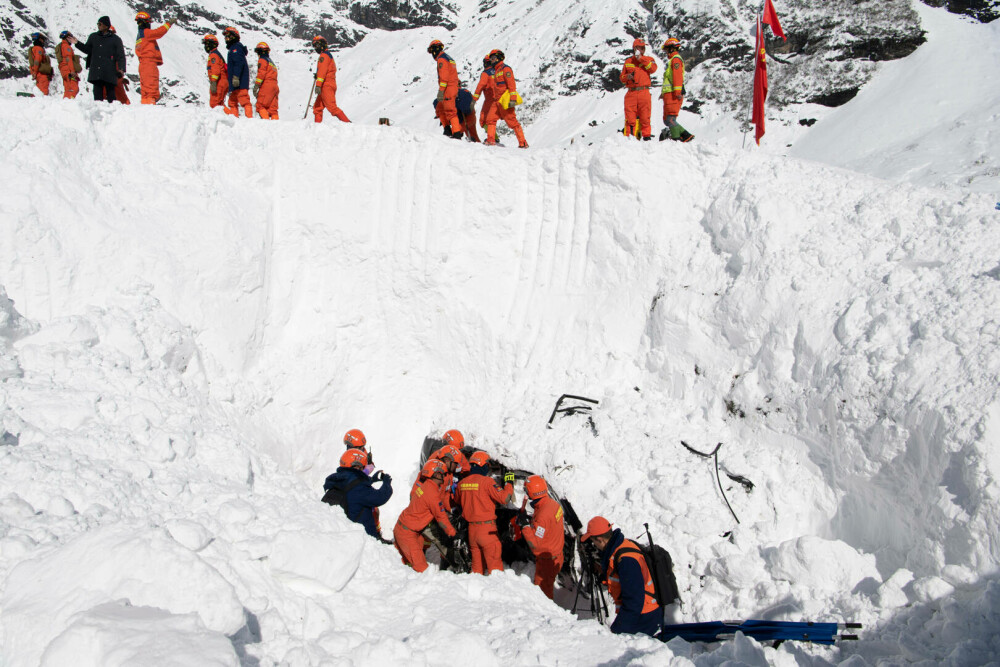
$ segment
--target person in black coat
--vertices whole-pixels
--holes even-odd
[[[367,534],[383,542],[388,542],[381,537],[376,518],[375,510],[386,503],[392,495],[391,476],[380,471],[371,479],[362,471],[368,460],[367,452],[357,447],[346,451],[340,459],[340,466],[335,473],[328,476],[324,484],[324,490],[328,492],[335,488],[346,495],[343,506],[348,519],[363,526]],[[381,487],[377,489],[373,488],[374,481],[381,481]]]
[[[124,47],[121,38],[111,31],[111,22],[108,16],[101,16],[97,22],[98,31],[90,34],[85,44],[81,43],[74,36],[70,38],[76,48],[87,55],[88,81],[93,86],[94,100],[112,102],[116,99],[115,90],[119,78],[124,76],[126,64]]]

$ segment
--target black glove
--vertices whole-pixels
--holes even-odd
[[[528,516],[527,512],[522,511],[517,514],[517,525],[523,528],[530,524],[530,520]]]
[[[372,474],[371,478],[373,482],[377,482],[382,480],[383,478],[383,473],[381,470],[377,470]]]
[[[387,484],[391,484],[392,479],[391,475],[388,474],[383,472],[380,478],[383,483]]]

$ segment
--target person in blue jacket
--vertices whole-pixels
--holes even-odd
[[[391,476],[378,470],[370,479],[363,470],[369,458],[364,450],[354,448],[348,450],[341,456],[340,466],[335,473],[327,477],[324,484],[324,490],[328,492],[334,489],[341,490],[345,495],[344,509],[348,519],[363,526],[368,534],[385,543],[390,543],[382,538],[375,517],[375,509],[385,504],[392,497]],[[377,481],[381,482],[381,487],[376,490],[372,484]]]
[[[602,570],[601,574],[615,603],[616,617],[610,628],[613,633],[644,634],[653,636],[660,630],[663,620],[663,609],[656,601],[654,584],[642,552],[634,542],[625,538],[619,529],[613,529],[611,524],[603,517],[597,516],[589,521],[586,532],[580,539],[585,542],[590,540],[597,549]]]
[[[250,71],[247,59],[248,50],[245,45],[241,43],[238,30],[233,27],[227,27],[223,33],[228,52],[227,57],[227,74],[230,79],[230,90],[228,106],[232,115],[239,117],[239,107],[243,107],[246,117],[253,118],[253,112],[249,94],[250,80]]]
[[[475,101],[471,92],[466,87],[461,87],[456,97],[456,107],[459,121],[463,128],[465,135],[469,137],[470,141],[476,142],[480,142],[476,126]],[[450,125],[444,125],[444,134],[447,136],[452,136],[452,131]],[[437,108],[438,101],[435,97],[433,104],[434,108]]]

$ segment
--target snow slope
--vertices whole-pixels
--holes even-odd
[[[0,503],[0,619],[4,662],[122,664],[155,654],[190,664],[180,646],[196,646],[204,664],[427,663],[450,661],[456,650],[486,663],[584,663],[679,660],[704,664],[902,658],[982,662],[997,654],[998,476],[997,230],[991,198],[954,189],[927,190],[808,163],[706,145],[639,145],[619,138],[561,149],[491,152],[402,127],[241,123],[196,109],[98,107],[89,102],[3,101],[0,275],[13,304],[1,298],[3,499]],[[479,446],[554,479],[585,518],[601,512],[634,536],[646,520],[675,556],[689,620],[742,617],[863,621],[866,641],[840,649],[736,643],[713,650],[611,635],[551,604],[515,572],[484,579],[438,573],[416,576],[317,500],[320,480],[336,466],[343,430],[365,429],[378,463],[396,476],[397,492],[383,516],[387,528],[402,508],[424,436],[458,426]],[[738,526],[717,492],[711,464],[680,447],[681,437],[703,450],[722,440],[721,467],[756,484],[752,492],[726,481]],[[574,417],[543,428],[556,396],[565,391],[599,398],[595,434]]]
[[[1000,22],[981,24],[917,4],[929,40],[909,58],[884,64],[880,72],[852,101],[823,119],[796,142],[791,155],[823,161],[889,179],[929,185],[949,184],[998,195],[1000,186]]]

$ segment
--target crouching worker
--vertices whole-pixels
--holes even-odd
[[[616,617],[610,628],[614,634],[644,634],[653,636],[661,629],[663,612],[656,600],[653,580],[641,551],[635,543],[625,538],[619,529],[613,529],[611,524],[603,517],[598,516],[591,519],[587,526],[587,530],[581,538],[584,542],[590,540],[597,549],[602,570],[602,576],[616,607]]]
[[[340,466],[334,474],[328,476],[323,488],[327,492],[323,499],[327,503],[342,506],[348,519],[363,526],[367,534],[383,542],[388,543],[380,534],[375,516],[378,507],[385,504],[392,497],[391,476],[380,471],[370,478],[362,470],[367,464],[367,455],[359,449],[349,449],[340,457]],[[378,481],[382,483],[379,489],[373,488],[373,483]]]
[[[402,557],[403,563],[408,565],[418,572],[426,571],[428,564],[424,553],[425,541],[422,532],[435,519],[449,538],[454,538],[456,532],[444,510],[441,500],[441,486],[447,471],[444,463],[435,459],[429,459],[422,468],[420,477],[411,490],[409,506],[399,516],[393,532],[396,547]]]
[[[541,476],[534,475],[525,480],[524,489],[534,511],[529,522],[526,514],[518,515],[524,539],[528,544],[535,558],[535,575],[533,581],[549,599],[553,599],[555,580],[563,565],[565,536],[562,505],[548,494],[547,484]]]

